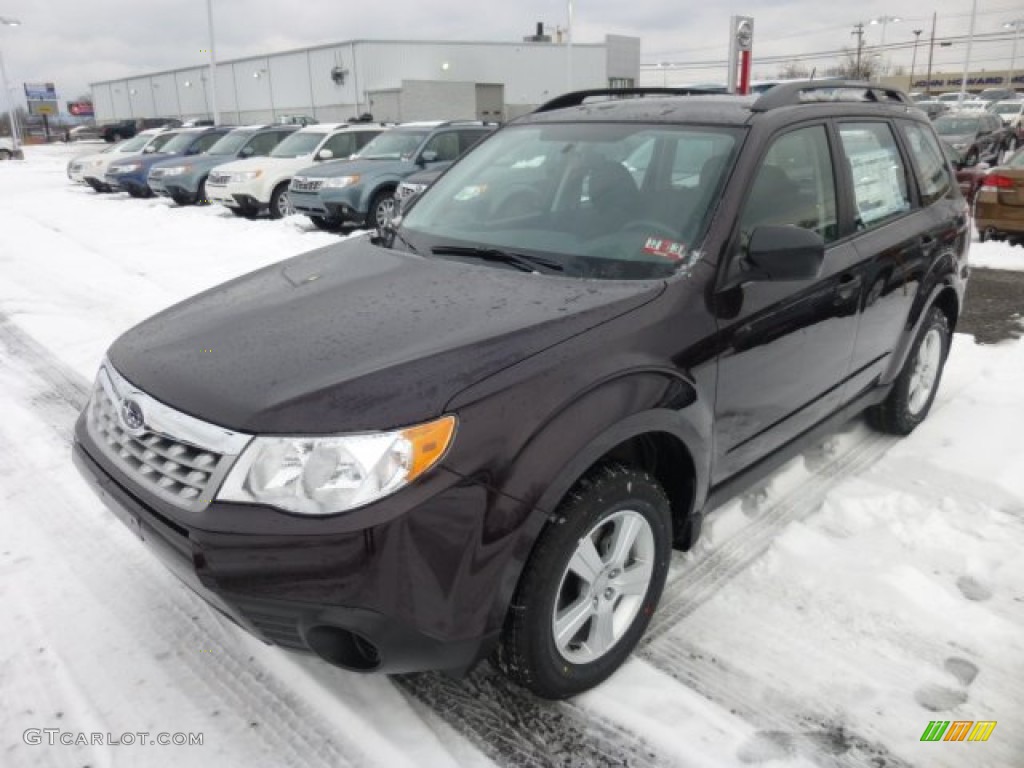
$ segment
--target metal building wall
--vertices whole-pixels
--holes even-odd
[[[245,124],[271,121],[280,114],[308,113],[322,121],[340,121],[371,110],[369,92],[400,88],[403,80],[445,83],[503,83],[506,117],[521,113],[569,88],[607,87],[609,77],[639,77],[639,39],[610,36],[604,44],[578,44],[571,47],[573,82],[568,83],[569,51],[566,45],[535,43],[437,42],[411,41],[354,41],[219,63],[217,70],[217,97],[223,123]],[[212,111],[208,85],[209,69],[199,66],[92,84],[97,120],[145,117],[208,117]],[[343,78],[331,78],[334,70],[341,70]]]

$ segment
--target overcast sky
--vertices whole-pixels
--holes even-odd
[[[725,60],[729,15],[736,13],[755,17],[755,76],[774,77],[779,65],[758,62],[758,57],[785,56],[832,50],[853,45],[852,25],[885,15],[905,17],[902,22],[886,24],[886,45],[907,44],[906,49],[890,51],[892,65],[910,66],[913,29],[923,29],[916,71],[926,69],[932,10],[938,12],[937,38],[967,34],[971,0],[935,0],[931,6],[910,0],[867,0],[858,4],[799,0],[748,0],[737,4],[686,0],[574,0],[574,41],[599,42],[606,33],[640,36],[644,63],[711,61]],[[0,27],[0,42],[10,83],[55,81],[60,99],[65,102],[87,91],[89,82],[203,63],[208,42],[205,0],[0,0],[0,15],[21,20],[20,28]],[[353,39],[413,39],[515,41],[532,32],[536,21],[564,27],[568,18],[566,0],[469,1],[465,0],[292,0],[287,4],[265,0],[213,0],[218,59],[225,59]],[[1024,18],[1024,1],[978,0],[977,34],[998,33],[1007,21]],[[978,43],[974,46],[972,70],[1006,68],[1011,44]],[[963,65],[965,44],[935,48],[934,70],[959,71]],[[724,67],[694,70],[691,82],[725,79]],[[882,25],[866,26],[865,45],[881,43]],[[1024,69],[1024,39],[1018,49],[1018,69]],[[828,62],[820,60],[808,64],[824,68]]]

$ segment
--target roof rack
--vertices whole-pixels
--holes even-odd
[[[595,89],[576,91],[563,94],[543,104],[535,109],[533,113],[538,113],[582,105],[586,99],[598,96],[614,97],[623,96],[670,95],[682,96],[691,95],[716,95],[715,89],[688,88],[647,87],[637,87],[633,88],[619,88]]]
[[[791,106],[814,101],[868,101],[882,103],[903,104],[913,106],[913,101],[903,92],[894,88],[888,88],[866,82],[838,80],[814,80],[785,83],[774,86],[757,99],[751,108],[754,112],[763,112],[785,106]],[[819,97],[839,91],[849,91],[849,97],[859,93],[860,98],[844,98],[836,94],[831,99]],[[802,99],[803,94],[816,92],[821,92],[818,98]]]

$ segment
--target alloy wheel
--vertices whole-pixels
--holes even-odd
[[[601,521],[581,538],[561,577],[551,623],[553,638],[560,655],[571,663],[584,664],[599,660],[619,641],[629,628],[640,609],[653,577],[656,552],[653,530],[643,515],[633,510],[621,510]]]
[[[941,364],[942,346],[942,339],[940,333],[937,329],[933,328],[923,338],[918,350],[909,384],[908,409],[912,415],[917,415],[929,401],[937,380]]]

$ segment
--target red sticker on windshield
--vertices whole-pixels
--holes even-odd
[[[656,256],[676,261],[680,261],[684,259],[686,247],[684,243],[653,237],[647,238],[643,247],[643,252]]]

